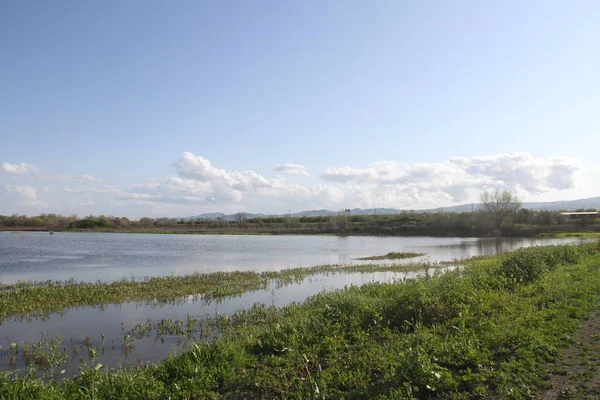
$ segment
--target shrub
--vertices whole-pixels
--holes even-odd
[[[498,270],[498,273],[509,280],[520,282],[532,282],[538,279],[543,273],[547,271],[548,267],[547,261],[548,257],[544,257],[543,252],[535,248],[531,248],[527,249],[518,249],[502,262]]]
[[[526,248],[517,250],[509,254],[508,258],[504,259],[499,268],[498,273],[505,278],[513,281],[522,282],[532,282],[536,280],[544,273],[548,270],[554,270],[558,265],[565,264],[575,264],[581,261],[584,255],[594,253],[598,248],[599,244],[591,244],[582,246],[563,245]]]

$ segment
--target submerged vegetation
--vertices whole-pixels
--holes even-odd
[[[551,366],[560,356],[560,349],[569,344],[582,319],[587,317],[600,298],[600,242],[578,245],[529,248],[487,259],[469,261],[464,268],[398,283],[374,283],[316,295],[301,303],[279,308],[259,304],[247,310],[218,318],[219,335],[212,340],[194,343],[182,354],[169,356],[163,363],[107,371],[101,364],[84,367],[74,378],[42,380],[34,374],[0,373],[0,399],[117,399],[318,398],[393,399],[427,398],[458,399],[485,398],[528,399],[547,384]],[[142,334],[152,328],[148,323],[137,328]],[[600,387],[591,387],[590,392],[600,394]]]
[[[357,258],[357,260],[376,260],[397,259],[401,259],[414,258],[419,257],[425,255],[424,253],[402,252],[390,252],[385,255],[379,256],[373,256],[367,257]]]
[[[92,306],[133,301],[147,301],[168,302],[177,300],[185,296],[195,296],[207,299],[216,299],[237,295],[250,291],[264,290],[271,286],[283,286],[298,282],[310,276],[320,274],[346,273],[401,272],[431,269],[439,266],[422,263],[405,265],[326,265],[314,267],[302,267],[273,271],[258,272],[252,271],[217,272],[202,274],[198,273],[182,276],[150,277],[142,280],[124,279],[112,282],[96,282],[92,283],[71,281],[20,282],[10,285],[0,285],[0,320],[11,315],[60,311],[70,307]]]

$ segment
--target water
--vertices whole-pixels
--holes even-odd
[[[191,296],[175,303],[167,304],[152,302],[129,302],[117,305],[109,305],[102,307],[80,307],[42,317],[16,317],[0,322],[0,345],[9,350],[10,343],[36,342],[44,336],[51,340],[55,334],[59,334],[63,339],[59,349],[66,349],[67,357],[56,370],[65,370],[64,377],[76,374],[81,364],[80,359],[90,362],[86,346],[86,341],[99,350],[97,361],[109,367],[118,367],[126,364],[135,365],[163,360],[168,354],[182,351],[189,339],[203,340],[207,338],[197,331],[189,336],[181,334],[158,334],[155,328],[147,334],[136,336],[132,330],[136,325],[150,321],[157,323],[166,318],[185,321],[190,317],[196,319],[214,321],[217,314],[231,315],[236,311],[246,309],[258,302],[268,305],[282,306],[295,302],[300,302],[307,298],[320,292],[340,289],[348,285],[398,280],[414,277],[424,273],[377,272],[364,274],[355,273],[343,274],[315,275],[301,282],[278,288],[245,293],[240,296],[227,298],[217,301],[196,300]],[[0,370],[25,368],[22,348],[17,358],[11,361],[11,353],[6,350],[0,354]],[[129,348],[123,343],[128,334],[133,345]],[[106,338],[103,344],[102,335]]]
[[[218,235],[181,235],[98,233],[57,233],[53,235],[43,232],[20,233],[0,232],[0,283],[12,283],[19,280],[48,280],[109,281],[125,278],[140,278],[148,276],[183,275],[196,272],[202,273],[218,271],[249,270],[259,271],[330,264],[342,264],[359,263],[355,258],[386,254],[393,251],[427,253],[423,257],[402,262],[426,260],[436,262],[512,250],[517,247],[576,242],[578,239],[487,239],[465,238],[400,237],[279,236]]]
[[[241,270],[270,270],[301,266],[358,263],[354,258],[385,254],[392,251],[407,251],[427,254],[416,260],[444,261],[511,250],[518,247],[579,242],[579,239],[500,239],[400,237],[270,236],[151,235],[87,233],[4,233],[0,234],[0,282],[8,283],[20,280],[74,279],[88,281],[202,272]],[[36,342],[44,335],[51,340],[56,333],[64,339],[58,348],[67,353],[58,370],[65,369],[64,377],[76,374],[81,358],[89,362],[86,343],[98,349],[98,362],[113,368],[126,363],[134,365],[162,360],[170,353],[180,351],[189,338],[181,334],[157,333],[155,328],[145,334],[135,335],[132,329],[139,323],[160,321],[167,318],[185,320],[189,317],[206,321],[213,320],[217,314],[229,314],[249,307],[257,302],[282,306],[321,292],[374,281],[390,281],[414,277],[418,273],[361,273],[317,275],[284,287],[248,293],[211,303],[189,297],[172,304],[161,304],[154,302],[132,302],[102,307],[79,307],[41,317],[18,316],[0,322],[0,344],[5,350],[0,353],[0,369],[25,368],[22,349],[16,357],[7,350],[12,342],[19,344],[23,341]],[[202,340],[202,332],[194,332],[191,337]]]

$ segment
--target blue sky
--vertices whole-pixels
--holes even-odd
[[[422,208],[471,202],[482,189],[497,187],[513,189],[525,200],[558,200],[600,195],[595,186],[600,173],[595,156],[600,145],[600,51],[600,4],[596,1],[535,1],[371,2],[191,1],[57,2],[12,1],[0,5],[0,214],[52,212],[86,214],[177,216],[215,211],[285,212],[289,209],[368,207]]]

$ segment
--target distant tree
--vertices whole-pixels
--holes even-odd
[[[545,226],[553,225],[557,223],[557,218],[559,214],[555,212],[547,210],[542,210],[538,212],[538,224],[541,225],[547,225]]]
[[[287,228],[296,228],[300,227],[300,225],[299,218],[292,218],[288,217],[284,219],[284,227]]]
[[[348,215],[350,211],[349,209],[345,209],[336,216],[335,217],[335,224],[339,230],[346,231],[348,230],[349,226],[349,217]]]
[[[499,230],[505,217],[510,213],[518,211],[521,207],[521,200],[511,192],[506,190],[501,191],[497,189],[493,191],[485,191],[480,194],[480,199],[486,212],[491,218],[495,228]]]
[[[131,223],[131,222],[127,217],[123,217],[118,219],[118,226],[120,226],[122,228],[128,227]]]
[[[154,220],[154,219],[147,217],[142,217],[144,218],[140,218],[139,223],[142,226],[148,227],[149,226],[153,226],[155,221]]]
[[[217,217],[215,221],[218,228],[226,228],[228,225],[228,221],[226,220],[222,217]]]
[[[156,226],[172,226],[177,225],[177,220],[173,218],[162,217],[157,219],[154,224]]]
[[[235,222],[240,228],[245,227],[246,227],[247,223],[247,220],[246,215],[244,212],[240,212],[235,215]]]

